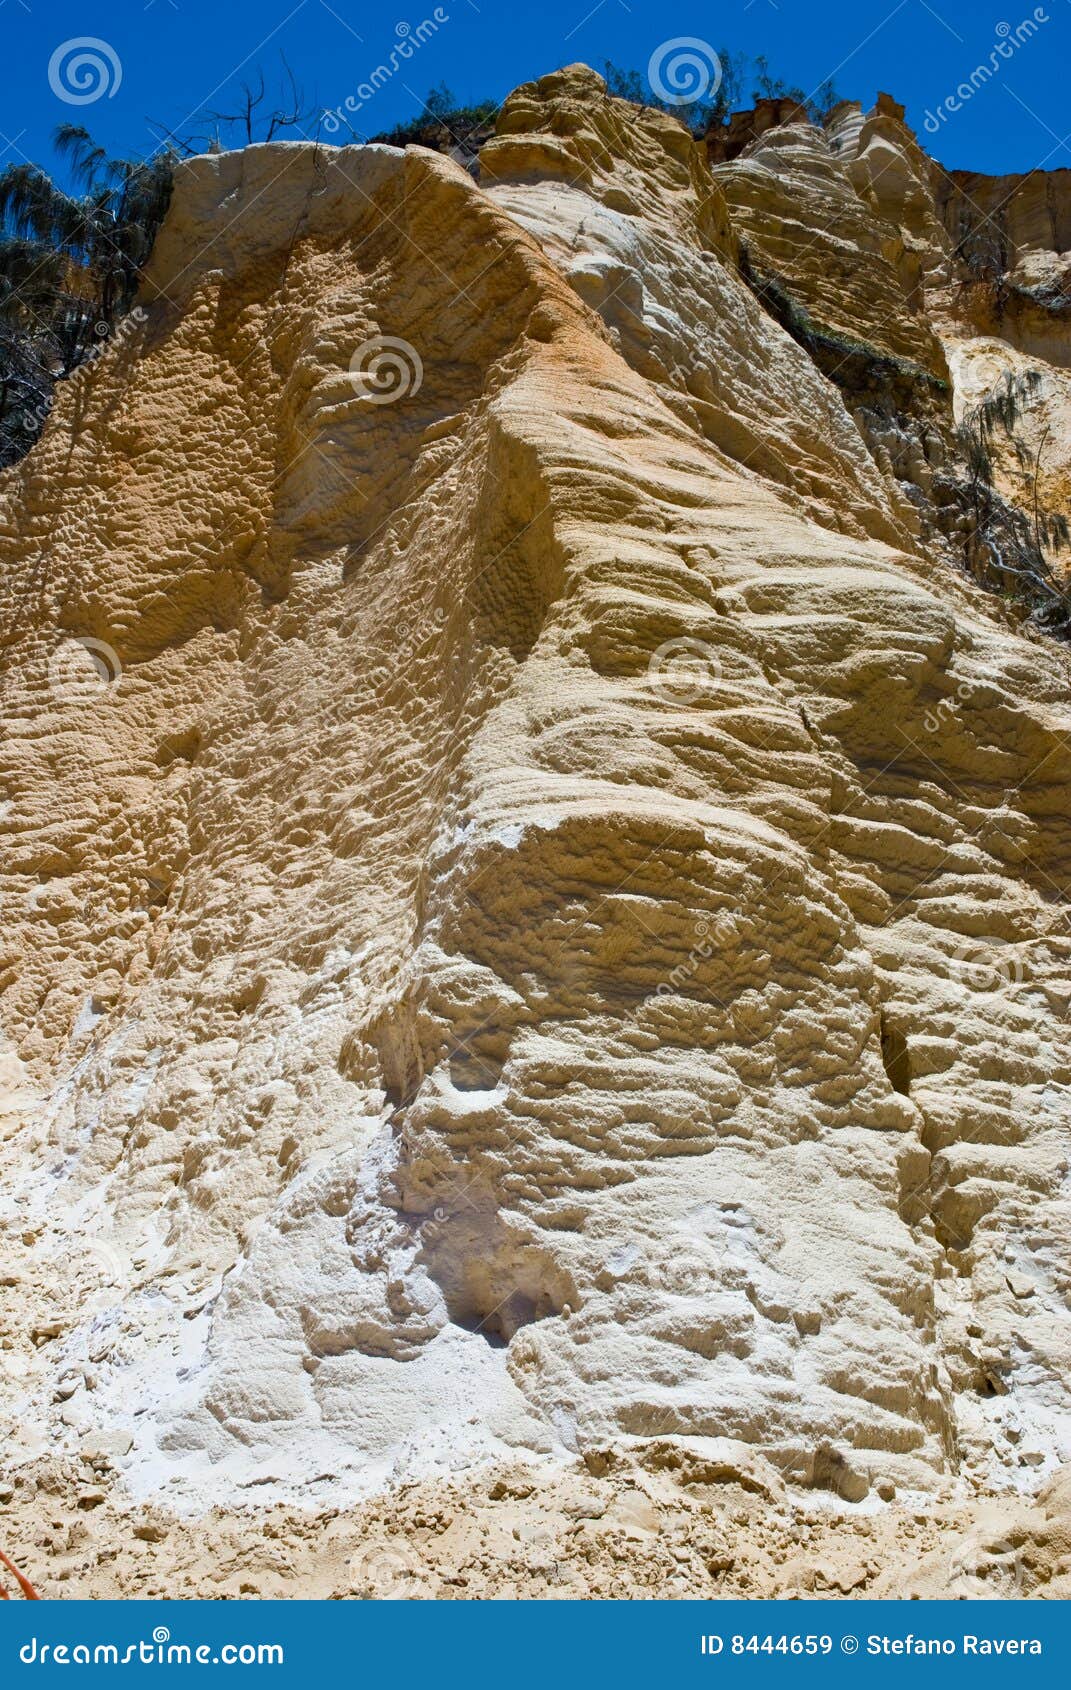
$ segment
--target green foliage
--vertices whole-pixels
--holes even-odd
[[[667,111],[678,117],[698,137],[727,122],[729,115],[745,103],[745,87],[751,82],[750,98],[753,102],[763,98],[792,99],[805,110],[812,123],[821,124],[839,99],[831,79],[827,81],[811,96],[771,74],[767,58],[761,55],[751,61],[744,55],[734,55],[723,46],[717,51],[722,71],[719,87],[709,99],[702,99],[686,105],[674,105],[659,98],[652,90],[646,77],[636,69],[625,70],[608,61],[604,64],[603,73],[609,93],[639,105]]]
[[[1008,266],[1008,244],[999,214],[996,219],[987,217],[977,224],[965,206],[961,210],[954,254],[962,266],[968,283],[985,282],[1002,287]]]
[[[1015,433],[1032,397],[1042,385],[1041,371],[1029,369],[1017,375],[1007,371],[1002,381],[965,416],[956,434],[967,473],[962,501],[969,519],[965,550],[966,565],[980,581],[1014,601],[1043,628],[1062,637],[1071,637],[1071,599],[1046,560],[1046,552],[1057,552],[1071,541],[1071,525],[1063,514],[1045,512],[1040,508],[1038,486],[1042,456],[1049,431],[1045,431],[1034,454]],[[1005,433],[1023,469],[1033,469],[1033,503],[1032,524],[994,492],[992,442],[999,430]]]
[[[167,151],[148,161],[110,160],[82,126],[64,123],[56,131],[56,150],[69,164],[75,192],[63,191],[45,171],[30,163],[12,164],[0,176],[0,464],[16,461],[37,438],[49,408],[54,381],[70,374],[108,334],[134,301],[140,276],[171,195],[174,155]]]
[[[697,136],[705,134],[711,127],[722,124],[741,99],[743,61],[731,55],[726,47],[718,50],[721,72],[719,86],[709,98],[702,98],[682,106],[663,100],[654,93],[645,75],[634,69],[623,69],[608,61],[604,62],[603,73],[609,94],[637,105],[665,111],[676,117]]]
[[[957,431],[958,443],[967,467],[971,485],[990,487],[993,480],[991,441],[998,430],[1003,430],[1010,440],[1022,467],[1026,467],[1031,455],[1014,433],[1031,397],[1041,384],[1040,371],[1030,369],[1017,376],[1009,371],[995,389],[965,416]]]
[[[753,263],[747,241],[740,240],[738,254],[739,274],[761,305],[812,358],[823,372],[856,401],[862,389],[883,389],[887,394],[906,393],[922,388],[935,392],[947,391],[948,383],[910,362],[813,320],[805,309],[791,296],[780,278],[771,272],[760,271]]]
[[[445,83],[440,83],[428,91],[421,111],[415,118],[371,137],[373,141],[393,146],[422,145],[441,152],[459,148],[463,153],[475,154],[480,143],[492,131],[498,107],[494,101],[485,101],[470,105],[459,105],[454,95]]]
[[[1049,633],[1071,639],[1071,595],[1054,574],[1044,555],[1071,543],[1071,524],[1065,516],[1041,511],[1038,496],[1038,477],[1046,435],[1033,455],[1014,432],[1043,378],[1038,370],[1028,370],[1017,376],[1010,374],[965,417],[956,434],[964,472],[947,481],[947,496],[963,527],[964,565],[981,585],[1002,596]],[[817,325],[793,299],[777,277],[757,271],[745,241],[740,243],[740,275],[764,308],[838,384],[851,394],[862,384],[884,386],[893,394],[920,382],[933,389],[944,385],[922,370]],[[992,445],[996,432],[1004,430],[1024,469],[1034,466],[1033,522],[994,491]]]
[[[1028,407],[1029,400],[1038,392],[1042,382],[1042,373],[1036,369],[1029,369],[1019,374],[1009,371],[990,393],[964,419],[964,429],[988,442],[1000,427],[1011,436]]]
[[[453,93],[445,83],[442,81],[430,89],[424,103],[424,112],[429,119],[444,120],[451,114],[461,109]]]
[[[814,327],[806,311],[794,301],[777,277],[772,274],[759,271],[753,264],[747,242],[741,239],[739,246],[738,261],[742,279],[770,315],[805,349],[813,353]]]

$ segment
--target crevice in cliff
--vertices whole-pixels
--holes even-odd
[[[883,1065],[894,1090],[904,1096],[910,1096],[911,1084],[911,1067],[907,1039],[901,1029],[890,1024],[883,1011],[880,1018],[880,1041]]]
[[[516,1225],[504,1220],[493,1193],[480,1181],[461,1186],[459,1193],[437,1206],[422,1228],[421,1260],[441,1291],[451,1323],[482,1338],[491,1348],[505,1348],[522,1327],[553,1317],[577,1305],[577,1295],[568,1278],[551,1254],[517,1233]]]
[[[858,404],[867,396],[902,413],[947,411],[950,397],[949,382],[905,360],[815,322],[804,307],[794,299],[780,277],[771,272],[761,270],[753,263],[747,242],[740,241],[739,268],[741,277],[767,313],[807,352],[820,370]]]

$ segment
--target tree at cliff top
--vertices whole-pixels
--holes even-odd
[[[170,200],[174,154],[166,150],[148,161],[110,160],[83,127],[67,123],[56,130],[57,152],[69,162],[75,193],[64,191],[44,170],[30,163],[11,165],[0,177],[0,463],[17,461],[39,435],[51,403],[54,382],[75,370],[133,303],[140,275]]]

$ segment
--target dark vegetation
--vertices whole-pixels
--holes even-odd
[[[750,103],[769,98],[792,100],[806,111],[812,122],[820,124],[839,99],[831,80],[825,83],[811,95],[771,75],[767,58],[761,55],[752,60],[744,55],[733,55],[723,46],[718,51],[721,73],[719,85],[709,96],[684,105],[677,105],[659,98],[652,90],[645,76],[635,69],[623,70],[609,61],[604,64],[603,73],[610,93],[639,105],[666,111],[677,117],[698,137],[726,124],[731,113],[748,103],[747,89],[750,83]]]
[[[953,252],[968,285],[973,282],[1001,283],[1009,267],[1009,257],[1007,241],[999,219],[986,219],[980,225],[965,216],[961,220]]]
[[[234,111],[209,111],[204,131],[177,137],[157,124],[162,146],[149,160],[109,159],[83,127],[69,123],[56,130],[56,149],[70,170],[71,189],[62,189],[45,171],[29,163],[10,165],[0,176],[0,467],[17,461],[38,438],[49,410],[55,385],[96,354],[134,303],[140,279],[169,202],[177,158],[307,130],[314,116],[284,59],[281,87],[269,95],[262,72],[242,87]],[[956,511],[954,532],[962,536],[964,564],[980,582],[1012,601],[1046,630],[1071,638],[1071,603],[1046,558],[1071,543],[1068,519],[1041,510],[1038,491],[1045,436],[1032,458],[1015,429],[1041,377],[1031,370],[1021,378],[1008,377],[955,431],[956,472],[942,482],[943,503]],[[759,271],[742,241],[739,257],[741,277],[765,309],[856,404],[863,393],[891,418],[927,409],[948,385],[910,364],[814,322],[776,275]],[[603,71],[611,95],[669,112],[700,137],[727,123],[750,81],[750,99],[790,99],[820,123],[838,98],[830,83],[811,96],[773,77],[763,56],[751,61],[720,51],[721,81],[708,97],[680,106],[656,97],[642,73],[606,63]],[[430,90],[417,117],[372,138],[397,147],[416,144],[451,153],[474,169],[481,144],[493,133],[497,106],[490,100],[462,106],[443,83]],[[1052,310],[1071,309],[1067,291],[1010,289],[1007,277],[1008,251],[999,223],[964,227],[955,250],[964,284],[992,288],[998,316],[1015,290]],[[1002,430],[1032,479],[1032,517],[1012,509],[994,488],[992,442]]]
[[[312,114],[284,58],[280,85],[269,93],[262,71],[253,83],[243,83],[234,111],[207,111],[205,130],[181,137],[162,130],[160,148],[147,160],[109,159],[82,126],[62,124],[55,133],[56,151],[69,172],[70,190],[62,189],[46,171],[30,163],[13,164],[0,174],[0,467],[19,460],[38,438],[50,409],[56,380],[64,379],[100,350],[134,302],[141,276],[169,202],[175,162],[180,157],[273,138],[291,129],[303,131]]]
[[[65,124],[56,131],[57,150],[70,172],[70,189],[63,189],[44,169],[29,163],[10,165],[0,176],[0,467],[19,460],[38,438],[50,408],[56,381],[66,378],[105,344],[135,299],[140,277],[169,202],[175,161],[197,153],[273,139],[283,134],[318,135],[314,114],[284,57],[276,85],[269,90],[262,70],[241,88],[232,109],[206,111],[201,128],[181,135],[149,120],[159,139],[158,150],[147,160],[109,159],[81,125]],[[721,50],[721,82],[710,98],[679,107],[660,101],[640,72],[605,65],[610,93],[672,112],[698,135],[725,121],[751,79],[753,98],[789,97],[806,107],[817,120],[835,96],[828,85],[812,99],[772,77],[765,57],[750,61]],[[473,169],[481,146],[493,133],[497,104],[489,100],[463,106],[443,83],[430,90],[417,117],[372,138],[398,147],[415,143],[448,152]]]
[[[372,136],[373,141],[399,147],[416,144],[445,152],[457,152],[467,159],[475,156],[481,144],[493,134],[498,105],[491,100],[469,105],[459,104],[451,90],[443,82],[429,91],[421,111],[413,120]]]
[[[203,112],[204,128],[180,135],[151,119],[148,126],[159,136],[161,145],[176,156],[185,157],[204,152],[220,152],[227,148],[271,141],[293,129],[305,138],[317,114],[315,105],[307,100],[284,56],[280,53],[281,69],[274,88],[268,89],[262,69],[258,69],[255,82],[242,82],[233,112],[210,109]]]
[[[953,435],[954,460],[933,490],[947,535],[959,537],[964,566],[981,585],[1000,595],[1046,631],[1071,639],[1071,595],[1047,559],[1071,543],[1071,524],[1063,514],[1044,512],[1039,501],[1039,480],[1048,431],[1032,454],[1016,430],[1042,379],[1039,371],[1029,370],[1016,378],[1009,373],[996,390],[965,416]],[[947,401],[947,383],[902,360],[815,324],[778,277],[754,266],[746,241],[739,248],[740,275],[764,308],[811,357],[824,374],[841,388],[852,410],[864,401],[901,426],[911,427],[911,419],[934,414],[934,400]],[[993,441],[1002,431],[1032,485],[1032,508],[1029,516],[1011,506],[994,487]]]
[[[1042,435],[1036,453],[1031,453],[1016,433],[1017,425],[1041,382],[1041,372],[1029,369],[1019,376],[1007,374],[997,388],[965,416],[956,433],[966,472],[963,500],[968,518],[965,542],[965,562],[977,579],[1025,609],[1039,625],[1066,638],[1071,636],[1071,597],[1048,563],[1046,553],[1057,553],[1071,542],[1071,525],[1065,515],[1041,510],[1037,489],[1048,430]],[[1007,437],[1022,468],[1031,475],[1032,510],[1029,518],[1010,508],[995,490],[992,442],[1000,431]]]
[[[978,223],[965,208],[961,211],[954,252],[960,267],[962,288],[983,287],[989,292],[995,317],[999,323],[1006,312],[1020,304],[1031,304],[1056,315],[1071,313],[1071,272],[1032,287],[1011,280],[1011,253],[1002,209]]]
[[[40,167],[27,163],[10,165],[0,176],[0,465],[17,461],[37,438],[48,413],[55,381],[71,374],[112,333],[115,323],[132,305],[140,276],[170,199],[174,154],[167,150],[148,161],[109,160],[81,126],[65,124],[56,131],[57,150],[69,162],[73,191],[62,190]]]
[[[609,94],[638,105],[671,113],[698,137],[727,122],[731,112],[747,102],[748,83],[752,102],[764,98],[784,98],[796,101],[817,124],[837,102],[837,93],[829,80],[812,95],[773,76],[764,55],[751,60],[722,47],[717,54],[722,69],[718,87],[709,95],[680,106],[657,96],[644,73],[636,69],[624,69],[607,60],[602,71]],[[491,100],[461,105],[443,82],[429,91],[420,113],[409,121],[372,136],[373,141],[396,146],[423,145],[442,151],[475,155],[480,144],[491,136],[498,105]]]
[[[858,403],[861,396],[876,397],[894,409],[904,409],[918,399],[920,389],[946,396],[948,383],[905,360],[815,322],[801,304],[792,298],[779,277],[754,266],[747,241],[739,242],[738,260],[741,277],[768,313],[807,351],[824,373]]]

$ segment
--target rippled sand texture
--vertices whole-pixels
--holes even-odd
[[[530,1462],[547,1494],[646,1495],[655,1471],[677,1500],[762,1464],[761,1505],[789,1523],[830,1508],[849,1544],[948,1507],[965,1533],[980,1496],[1050,1521],[1053,1474],[1070,1457],[1069,666],[1067,649],[1030,631],[965,575],[930,520],[927,487],[951,427],[957,370],[977,368],[977,324],[954,316],[950,245],[927,161],[891,112],[776,128],[716,167],[674,119],[609,99],[595,74],[576,66],[515,91],[480,159],[480,181],[427,150],[275,144],[184,162],[139,310],[96,364],[65,383],[41,444],[0,482],[2,636],[0,1082],[0,1412],[8,1493],[28,1571],[101,1595],[101,1553],[143,1521],[215,1509],[236,1543],[260,1541],[265,1509],[381,1507],[399,1531],[409,1483],[478,1517],[484,1473]],[[745,283],[739,242],[795,286],[812,319],[898,360],[916,430],[899,458]],[[730,1548],[681,1556],[686,1592],[728,1578]],[[593,1527],[590,1590],[622,1595]],[[301,1553],[280,1562],[291,1593],[321,1593]],[[167,1529],[148,1529],[142,1561],[168,1566]],[[1048,1544],[1026,1594],[1058,1575],[1062,1551]],[[206,1565],[183,1588],[209,1594],[220,1578]]]

